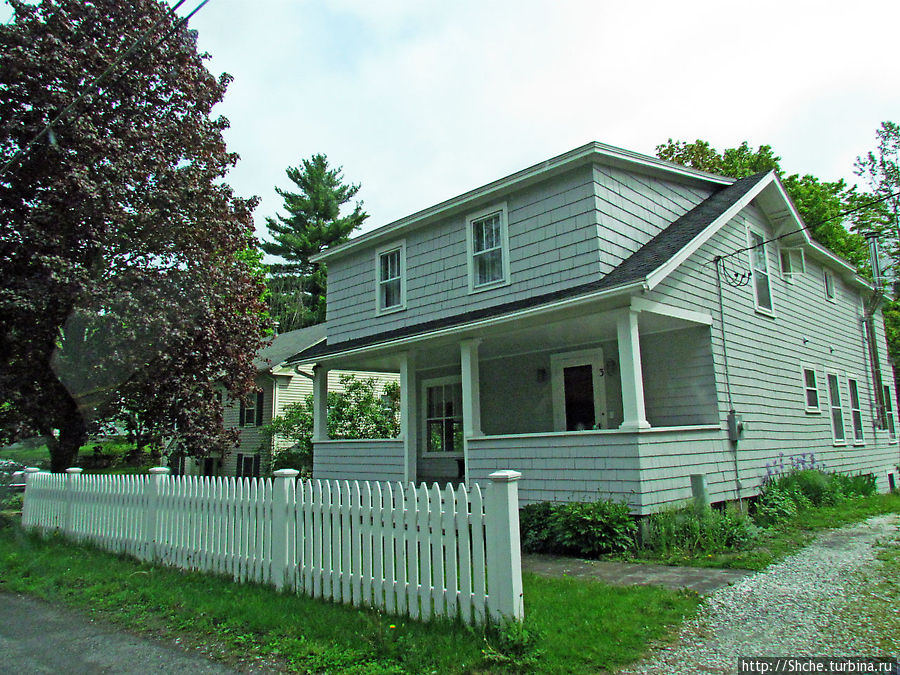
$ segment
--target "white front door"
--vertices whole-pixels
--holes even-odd
[[[604,361],[602,349],[597,348],[589,350],[551,355],[551,368],[554,420],[555,431],[574,431],[607,428],[606,419],[606,398],[604,378]]]

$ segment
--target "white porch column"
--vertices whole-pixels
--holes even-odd
[[[618,346],[623,405],[623,421],[619,428],[626,430],[633,430],[651,428],[646,418],[639,337],[638,322],[638,312],[629,309],[624,311],[617,319]]]
[[[401,355],[400,368],[400,437],[404,442],[404,482],[417,482],[417,399],[415,369],[415,354],[407,352]]]
[[[482,435],[480,412],[480,376],[478,354],[480,339],[470,339],[460,342],[461,356],[461,379],[463,414],[463,424],[464,438]]]
[[[469,478],[469,438],[482,436],[480,412],[480,379],[478,350],[481,339],[468,339],[460,342],[463,433],[463,445],[464,479],[467,486]]]
[[[323,441],[329,439],[328,427],[327,420],[328,370],[317,364],[313,369],[313,441]]]

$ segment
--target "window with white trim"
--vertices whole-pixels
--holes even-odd
[[[503,204],[467,217],[467,235],[469,290],[473,292],[505,284],[509,282],[509,253],[506,204]]]
[[[889,385],[883,385],[884,397],[885,420],[889,434],[890,443],[897,441],[893,394]]]
[[[426,381],[423,386],[425,393],[425,442],[424,453],[462,455],[463,448],[462,387],[460,378],[445,378],[440,380]]]
[[[767,247],[763,234],[752,230],[748,230],[750,265],[753,284],[755,305],[757,311],[770,314],[773,312],[773,308],[770,285],[770,278],[768,264]]]
[[[833,302],[836,302],[835,280],[833,274],[828,269],[824,269],[824,285],[825,295],[827,299]]]
[[[780,252],[781,266],[782,277],[787,281],[792,281],[795,276],[805,273],[805,260],[804,253],[802,248],[782,248]]]
[[[833,373],[827,373],[827,383],[831,416],[831,422],[833,437],[833,441],[835,445],[841,445],[846,443],[846,437],[844,425],[840,386],[838,375]]]
[[[859,384],[857,379],[848,376],[848,388],[852,427],[854,444],[860,445],[864,444],[864,434],[861,405],[859,391]]]
[[[377,296],[376,300],[377,314],[401,310],[406,307],[405,268],[405,242],[377,250],[376,259]]]
[[[805,394],[805,410],[809,413],[819,413],[820,411],[818,383],[815,369],[808,366],[803,366],[802,371],[803,383]]]

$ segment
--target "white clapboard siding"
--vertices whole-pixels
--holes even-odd
[[[435,617],[461,618],[466,623],[484,622],[486,617],[522,619],[518,521],[507,521],[518,505],[516,472],[500,472],[487,487],[493,496],[489,508],[480,488],[348,481],[297,480],[295,470],[278,471],[275,478],[169,476],[166,469],[153,469],[151,475],[110,476],[83,475],[78,468],[64,474],[28,472],[22,525],[44,532],[57,531],[77,541],[89,542],[105,549],[180,568],[231,575],[235,581],[262,583],[354,606],[367,606],[425,621]],[[488,593],[488,586],[506,590],[505,595]],[[484,544],[487,531],[493,532],[490,549]]]

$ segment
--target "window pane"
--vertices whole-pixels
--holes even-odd
[[[848,381],[850,398],[850,407],[853,409],[857,409],[861,408],[859,399],[858,386],[857,381],[852,379]]]
[[[483,221],[476,221],[472,223],[473,233],[473,248],[476,253],[484,250],[484,232]]]
[[[768,275],[758,271],[754,272],[757,303],[759,307],[771,310],[772,306],[769,285]]]
[[[806,397],[807,407],[811,409],[816,409],[819,407],[818,396],[816,389],[806,389]]]
[[[443,451],[443,421],[428,421],[427,426],[427,452],[439,452]]]
[[[864,440],[862,417],[861,416],[861,411],[855,409],[852,413],[852,418],[854,429],[854,440]]]
[[[832,408],[832,421],[834,436],[835,440],[844,440],[845,436],[842,416],[842,412],[840,408]]]
[[[805,369],[804,373],[806,385],[809,388],[816,389],[816,380],[815,371],[809,369]]]
[[[484,284],[502,279],[502,256],[501,249],[496,249],[480,254],[475,257],[476,273],[476,285]]]
[[[401,305],[400,290],[400,280],[398,279],[386,283],[382,285],[383,296],[382,301],[382,308],[388,308]]]

